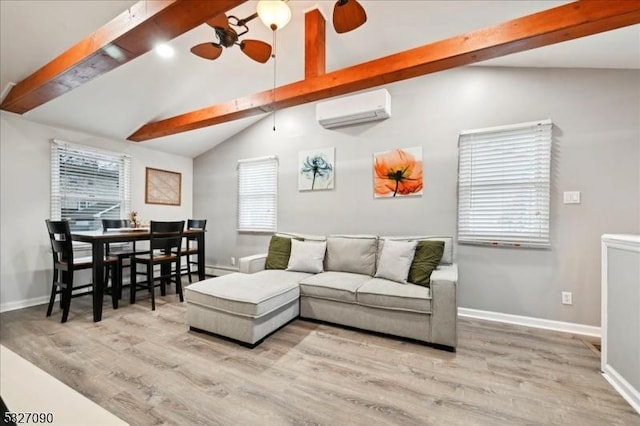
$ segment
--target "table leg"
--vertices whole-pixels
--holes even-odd
[[[198,252],[197,256],[198,268],[198,272],[199,280],[201,281],[205,279],[205,231],[197,235],[197,242]]]
[[[100,241],[93,241],[92,246],[93,268],[93,312],[94,322],[98,322],[101,321],[104,290],[104,244]]]

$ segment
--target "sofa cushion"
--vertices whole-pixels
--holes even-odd
[[[375,277],[382,278],[406,284],[410,269],[416,250],[417,241],[400,241],[390,240],[385,242],[378,261]]]
[[[356,298],[358,303],[367,306],[424,313],[431,313],[431,293],[429,288],[412,284],[402,284],[397,282],[379,278],[374,278],[369,280],[358,288]]]
[[[372,278],[366,275],[343,272],[329,271],[304,278],[300,282],[300,295],[356,303],[356,290],[363,284]]]
[[[442,257],[444,249],[444,241],[423,240],[418,242],[415,253],[408,276],[408,281],[418,285],[429,286],[432,271],[436,269]]]
[[[327,237],[326,271],[347,272],[372,276],[374,275],[376,268],[377,236],[331,236]]]
[[[271,238],[265,263],[265,269],[286,269],[288,264],[291,250],[291,238],[274,235]]]
[[[197,282],[185,287],[185,297],[188,302],[227,312],[250,317],[260,317],[298,298],[300,293],[298,282],[311,274],[296,272],[291,272],[280,270],[265,270],[252,274],[234,273]]]
[[[327,242],[323,241],[300,241],[293,239],[291,242],[291,252],[287,268],[288,271],[295,271],[313,273],[319,273],[323,271],[323,263],[325,255]]]
[[[453,238],[448,236],[387,236],[380,238],[379,243],[378,253],[379,253],[383,245],[384,240],[403,240],[407,241],[412,240],[419,240],[444,241],[444,249],[442,258],[440,264],[453,264]]]

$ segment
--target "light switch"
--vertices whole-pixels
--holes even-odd
[[[581,202],[581,195],[580,191],[566,191],[563,193],[564,203],[565,204],[580,204]]]

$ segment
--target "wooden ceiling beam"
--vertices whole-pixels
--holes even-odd
[[[9,93],[0,106],[0,109],[22,114],[35,108],[153,49],[155,42],[168,41],[245,2],[247,0],[147,0],[140,1],[89,36],[81,41],[17,84]]]
[[[309,79],[326,73],[326,25],[324,17],[318,9],[314,9],[305,14],[305,79]]]
[[[574,2],[478,30],[367,62],[328,73],[319,73],[303,80],[252,95],[147,124],[127,138],[139,142],[223,123],[271,111],[328,98],[486,60],[510,54],[574,39],[640,23],[640,0],[580,0]],[[306,31],[319,31],[312,25],[306,27]],[[318,37],[313,34],[306,34],[307,41]],[[309,61],[315,69],[318,64]]]

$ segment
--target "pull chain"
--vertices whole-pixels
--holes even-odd
[[[273,79],[272,100],[272,104],[273,110],[272,114],[273,126],[273,131],[276,132],[275,118],[276,112],[275,101],[276,79],[276,68],[277,70],[276,63],[276,30],[272,28],[273,40],[273,52],[272,56],[273,60]]]

